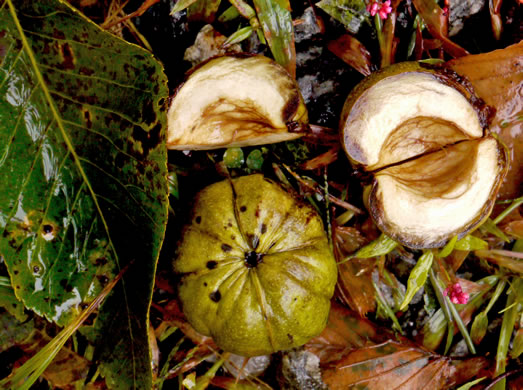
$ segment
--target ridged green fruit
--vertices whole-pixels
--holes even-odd
[[[179,295],[187,319],[198,332],[212,337],[221,349],[245,356],[263,355],[299,346],[320,333],[325,327],[337,276],[337,269],[321,219],[313,208],[285,191],[277,184],[257,174],[219,182],[204,188],[196,197],[191,224],[186,227],[174,263],[174,270],[182,274]]]

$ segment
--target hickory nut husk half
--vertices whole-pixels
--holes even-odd
[[[186,80],[177,90],[171,102],[168,112],[168,132],[167,145],[168,149],[187,150],[202,150],[229,147],[239,147],[273,143],[296,139],[305,134],[308,129],[308,117],[305,105],[297,84],[285,69],[272,60],[264,56],[240,55],[230,55],[211,59],[191,70]]]
[[[507,172],[508,156],[503,146],[487,132],[484,112],[480,108],[481,103],[473,94],[469,87],[461,84],[460,78],[447,72],[424,68],[417,63],[400,63],[373,74],[359,84],[350,94],[345,103],[340,123],[342,144],[351,162],[374,175],[368,201],[368,208],[373,219],[381,231],[410,248],[430,248],[443,246],[453,236],[462,237],[481,224],[490,214],[499,188]]]

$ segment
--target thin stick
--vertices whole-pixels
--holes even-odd
[[[341,207],[354,212],[358,214],[365,214],[362,210],[330,194],[328,194],[329,201]],[[290,169],[287,165],[283,164],[283,165],[288,172],[301,184],[319,194],[324,196],[325,195],[322,189],[309,183],[304,180],[297,174]]]

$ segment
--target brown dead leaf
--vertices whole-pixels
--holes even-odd
[[[433,390],[446,389],[467,381],[488,365],[485,358],[475,358],[454,363],[450,358],[438,355],[408,342],[403,342],[392,340],[388,340],[383,343],[361,348],[350,352],[334,365],[324,371],[323,380],[331,390],[359,389],[364,388],[368,390],[410,390],[429,389]]]
[[[190,5],[187,9],[187,16],[189,21],[194,22],[198,22],[213,23],[215,19],[221,0],[197,0],[196,2]]]
[[[389,16],[385,21],[383,27],[383,45],[380,45],[381,59],[381,68],[385,67],[394,63],[394,61],[398,40],[395,36],[395,31],[397,15],[397,8],[402,1],[403,0],[392,0],[391,5],[392,11]]]
[[[375,311],[376,305],[374,288],[372,282],[372,273],[376,265],[375,258],[364,259],[353,258],[345,262],[347,256],[353,253],[368,241],[359,230],[353,227],[335,226],[334,231],[334,236],[335,254],[338,264],[338,278],[336,291],[341,300],[360,315],[360,317],[365,317],[367,313]]]
[[[513,221],[508,223],[503,226],[503,231],[507,234],[517,239],[523,239],[523,221]]]
[[[489,130],[498,134],[511,151],[511,166],[500,191],[500,197],[508,199],[520,196],[523,179],[523,123],[522,119],[523,109],[523,41],[507,48],[481,54],[468,56],[453,60],[447,63],[452,69],[469,80],[473,86],[478,96],[484,100],[487,104],[496,108],[496,113]]]
[[[333,390],[344,390],[354,388],[364,388],[370,390],[384,390],[395,389],[408,390],[429,389],[434,390],[443,389],[450,372],[449,359],[432,353],[426,350],[391,340],[379,344],[366,347],[352,351],[330,368],[324,371],[322,380]]]
[[[454,362],[449,358],[434,353],[402,337],[396,338],[388,329],[379,329],[369,321],[358,318],[355,313],[333,302],[326,329],[318,336],[305,345],[305,349],[317,355],[323,368],[323,380],[331,390],[344,389],[391,390],[447,389],[462,384],[479,373],[483,376],[490,376],[486,369],[492,365],[483,357]]]
[[[493,249],[491,250],[480,250],[474,251],[475,256],[482,258],[490,262],[518,273],[523,274],[523,255],[519,252],[510,251],[506,250],[499,250]]]
[[[365,238],[359,230],[353,227],[336,226],[334,232],[334,237],[337,254],[338,258],[338,261],[342,261],[344,257],[345,257],[353,253],[368,242],[370,241]]]
[[[453,250],[451,254],[444,259],[447,264],[454,272],[458,270],[463,263],[465,259],[466,259],[470,252],[469,251],[459,250]]]
[[[372,68],[371,56],[370,52],[365,48],[363,44],[354,37],[348,34],[344,34],[337,39],[329,42],[327,47],[330,51],[349,65],[365,76],[369,76],[372,71],[371,66]]]
[[[466,360],[456,360],[452,361],[450,374],[447,380],[447,388],[451,388],[471,380],[474,378],[479,378],[484,377],[489,378],[493,377],[495,365],[493,360],[488,360],[484,357],[474,357]]]
[[[337,291],[341,298],[349,307],[357,312],[360,317],[365,317],[367,313],[374,312],[376,307],[375,292],[372,282],[372,273],[376,265],[375,258],[365,259],[353,258],[338,265],[338,272]]]
[[[305,345],[305,349],[313,353],[319,357],[322,365],[339,360],[343,356],[353,349],[373,345],[377,340],[381,341],[382,335],[378,335],[376,326],[369,321],[361,318],[354,312],[349,310],[344,307],[333,302],[331,308],[327,325],[323,332],[318,336],[312,339]]]
[[[339,146],[334,146],[324,153],[300,165],[300,168],[306,170],[312,170],[325,167],[337,160],[338,156]]]
[[[166,304],[165,307],[159,305],[153,302],[152,306],[163,314],[163,320],[177,327],[194,343],[198,345],[205,345],[209,347],[209,349],[218,350],[212,338],[203,335],[197,332],[187,321],[177,301],[173,299]]]
[[[494,36],[496,40],[500,39],[503,28],[503,24],[501,16],[501,10],[502,0],[489,0],[489,8],[491,21],[491,25]]]

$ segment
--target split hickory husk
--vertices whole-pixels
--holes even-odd
[[[488,111],[474,95],[470,87],[457,76],[445,71],[424,68],[417,63],[401,63],[390,67],[367,78],[354,89],[346,100],[340,123],[343,146],[352,163],[373,174],[373,180],[368,202],[370,214],[380,229],[394,239],[411,248],[430,248],[443,246],[452,236],[462,237],[480,225],[491,212],[499,188],[507,172],[508,156],[502,145],[486,131]]]
[[[186,150],[203,150],[227,147],[239,147],[273,143],[296,139],[302,136],[308,128],[308,117],[306,108],[297,84],[285,69],[272,60],[263,56],[241,55],[229,55],[212,59],[194,68],[172,98],[168,114],[168,134],[167,145],[169,149]]]

